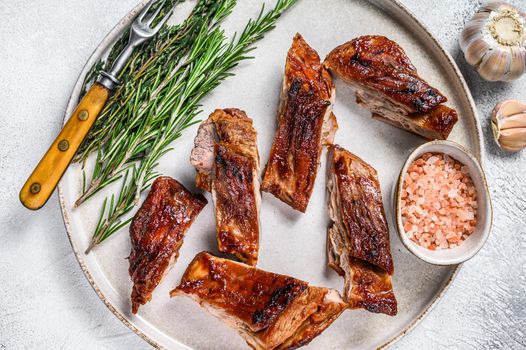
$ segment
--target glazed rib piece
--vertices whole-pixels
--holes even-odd
[[[323,144],[331,143],[337,128],[336,119],[332,113],[332,106],[334,101],[335,89],[330,75],[321,63],[318,54],[305,41],[300,34],[296,34],[287,57],[280,105],[278,113],[278,124],[262,184],[262,190],[270,193],[297,210],[305,212],[311,195],[316,177]]]
[[[397,313],[397,304],[392,287],[391,279],[394,269],[390,250],[389,233],[382,202],[381,192],[376,171],[369,165],[353,154],[336,145],[330,148],[329,156],[328,175],[329,215],[332,223],[328,230],[327,244],[329,264],[334,270],[344,277],[344,297],[348,302],[351,308],[363,308],[372,312],[394,315]]]
[[[256,265],[258,256],[259,231],[260,186],[258,177],[259,169],[259,157],[257,147],[257,134],[252,124],[252,120],[242,111],[237,109],[218,109],[199,127],[198,134],[194,141],[195,145],[191,155],[191,162],[197,169],[196,183],[198,187],[212,192],[216,216],[216,228],[219,251],[235,255],[240,260],[251,265]]]
[[[196,256],[183,275],[180,285],[171,292],[172,296],[187,295],[231,327],[237,330],[251,348],[264,350],[277,349],[294,349],[307,344],[329,326],[346,308],[346,304],[335,290],[310,286],[306,282],[287,276],[264,271],[244,264],[216,257],[206,252],[202,252]]]
[[[331,72],[355,88],[356,92],[357,103],[371,111],[376,118],[429,139],[446,139],[459,118],[456,111],[441,104],[447,101],[446,97],[419,77],[417,71],[403,50],[397,43],[382,36],[367,35],[356,38],[334,49],[327,57],[324,64]]]
[[[207,203],[206,199],[200,194],[195,195],[189,192],[185,187],[175,180],[169,177],[160,177],[155,180],[145,201],[134,217],[130,227],[131,251],[129,258],[129,271],[133,284],[131,297],[133,314],[137,313],[139,306],[151,300],[152,293],[176,260],[186,232],[194,220]]]

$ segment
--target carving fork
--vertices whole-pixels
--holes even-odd
[[[109,98],[112,91],[119,83],[118,77],[122,71],[135,48],[144,42],[152,38],[160,29],[172,14],[173,9],[162,18],[154,28],[152,24],[163,6],[160,6],[152,15],[146,16],[154,3],[158,0],[152,0],[144,8],[131,25],[129,41],[127,45],[108,72],[102,72],[96,81],[82,99],[67,122],[64,127],[27,180],[22,189],[19,196],[21,202],[26,208],[34,210],[40,209],[48,200],[98,116]]]

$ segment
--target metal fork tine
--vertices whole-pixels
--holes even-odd
[[[153,4],[157,2],[157,0],[151,0],[143,9],[137,18],[138,23],[139,22],[142,22],[144,18],[148,12],[151,8]]]
[[[151,28],[151,25],[160,12],[163,7],[159,0],[150,0],[135,19],[130,28],[130,34],[128,44],[118,56],[109,72],[103,72],[101,76],[98,80],[100,82],[106,87],[112,91],[119,82],[118,78],[117,78],[124,68],[134,49],[141,44],[150,39],[155,35],[171,16],[173,12],[173,7],[159,22],[155,28]],[[153,15],[152,13],[145,22],[145,17],[155,3],[160,4]]]
[[[149,19],[144,22],[146,25],[150,26],[152,22],[153,22],[160,12],[162,8],[162,6],[159,6],[155,13],[150,16]]]
[[[160,21],[152,30],[155,32],[158,32],[162,26],[166,23],[166,21],[170,18],[174,11],[172,8]]]

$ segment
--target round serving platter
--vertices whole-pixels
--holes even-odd
[[[205,119],[216,108],[236,107],[246,111],[253,120],[258,133],[258,144],[263,166],[267,161],[276,125],[276,115],[286,54],[295,33],[299,31],[322,58],[334,47],[360,35],[369,34],[385,35],[399,43],[405,50],[422,77],[449,97],[449,105],[457,109],[460,119],[449,139],[464,146],[482,162],[484,151],[475,107],[466,84],[453,60],[423,25],[399,2],[392,0],[361,1],[357,0],[300,0],[298,4],[283,16],[275,29],[257,44],[258,49],[253,52],[254,60],[245,62],[235,69],[235,76],[229,78],[204,100],[201,119]],[[178,283],[185,269],[196,253],[205,250],[217,252],[213,206],[210,202],[187,233],[178,261],[155,292],[152,301],[141,308],[138,315],[132,315],[130,309],[131,282],[127,271],[130,248],[128,229],[123,229],[88,255],[84,254],[99,215],[100,208],[106,193],[100,193],[79,208],[73,210],[73,203],[80,193],[82,184],[82,172],[79,165],[72,165],[59,184],[59,197],[67,232],[78,261],[88,280],[107,307],[133,331],[155,347],[173,349],[246,349],[247,345],[237,333],[185,297],[170,298],[168,294]],[[399,306],[398,316],[392,317],[359,310],[347,311],[305,349],[370,349],[388,346],[411,330],[443,295],[459,270],[459,266],[440,267],[424,263],[404,248],[395,232],[391,195],[400,169],[411,150],[424,142],[421,138],[371,119],[369,113],[356,105],[351,88],[337,81],[337,96],[334,110],[340,127],[336,135],[336,142],[370,163],[378,171],[391,232],[391,245],[395,266],[393,282]],[[328,221],[325,193],[325,153],[313,193],[306,214],[297,213],[265,192],[261,210],[262,233],[258,267],[270,271],[290,275],[316,285],[343,289],[343,279],[327,267],[325,243]],[[158,169],[161,173],[175,178],[194,191],[194,170],[188,160],[197,128],[196,124],[173,144],[174,150],[163,157]],[[144,0],[118,23],[97,48],[84,68],[69,101],[66,116],[70,115],[76,105],[85,75],[89,69],[107,50],[147,1]],[[263,0],[240,0],[233,13],[223,25],[228,34],[241,30],[248,19],[257,16]],[[177,11],[176,16],[188,11],[196,1],[188,1]],[[268,9],[275,1],[266,0]]]

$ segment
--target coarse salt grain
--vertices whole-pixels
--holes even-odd
[[[449,156],[439,153],[426,153],[412,162],[408,169],[408,173],[404,181],[401,196],[401,210],[403,226],[408,238],[423,247],[433,250],[450,248],[458,246],[474,232],[476,224],[477,208],[477,194],[472,180],[468,173],[467,167]]]

